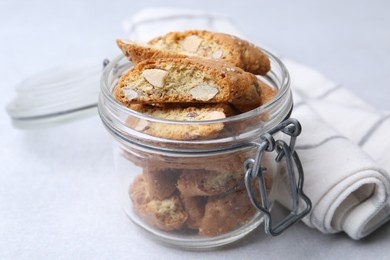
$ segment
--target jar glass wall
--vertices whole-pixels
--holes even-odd
[[[237,240],[256,228],[262,222],[263,214],[254,208],[248,196],[244,181],[245,172],[244,164],[248,159],[255,158],[258,148],[254,143],[259,141],[260,136],[287,118],[292,108],[292,100],[288,73],[282,63],[270,53],[264,51],[271,59],[271,71],[260,79],[277,90],[275,97],[263,106],[239,115],[217,120],[190,122],[186,121],[172,121],[148,116],[129,109],[116,101],[113,95],[113,89],[121,75],[133,65],[123,56],[116,58],[106,67],[101,80],[102,90],[99,102],[99,113],[104,124],[115,140],[116,170],[122,178],[123,187],[124,209],[132,221],[148,234],[162,242],[186,248],[206,248],[220,246]],[[280,174],[279,165],[275,161],[276,154],[270,153],[262,157],[261,165],[268,202],[272,205],[276,185]],[[169,138],[165,133],[178,130],[186,133],[185,138]],[[253,183],[256,198],[261,201],[258,183]]]

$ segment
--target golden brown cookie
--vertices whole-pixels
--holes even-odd
[[[187,218],[186,226],[191,229],[198,229],[200,224],[200,221],[204,214],[205,205],[207,201],[207,197],[197,196],[195,197],[182,195],[181,193],[180,198],[184,207],[184,208],[188,215],[188,220]]]
[[[210,197],[206,203],[204,215],[200,222],[199,231],[200,235],[212,237],[221,235],[231,231],[250,220],[255,215],[256,211],[252,205],[245,189],[241,189],[224,195]]]
[[[130,106],[131,109],[144,114],[152,117],[170,120],[179,121],[200,121],[213,120],[225,118],[231,116],[238,114],[229,104],[221,103],[213,104],[191,103],[161,103],[159,104],[148,105],[144,104],[135,104]]]
[[[129,190],[129,194],[135,208],[139,207],[139,206],[147,204],[151,199],[152,198],[149,193],[147,188],[147,184],[145,181],[144,176],[145,175],[141,174],[136,177]]]
[[[242,105],[247,109],[252,109],[259,106],[261,102],[259,82],[255,75],[244,71],[225,62],[195,58],[162,58],[164,59],[149,60],[143,61],[132,68],[120,78],[118,85],[114,88],[114,95],[118,101],[127,106],[137,103],[181,103],[186,102],[209,103],[230,103],[240,110]]]
[[[253,44],[234,36],[222,33],[212,32],[201,30],[189,30],[182,32],[172,32],[149,41],[149,44],[154,46],[160,49],[167,50],[167,56],[171,52],[192,54],[210,59],[218,59],[226,61],[246,71],[256,74],[265,75],[270,69],[270,62],[268,57],[258,48]]]
[[[241,149],[234,152],[223,154],[212,154],[205,156],[197,156],[193,154],[189,156],[182,155],[178,156],[170,156],[166,154],[162,154],[158,153],[156,154],[144,153],[138,150],[136,155],[129,151],[123,151],[123,155],[126,159],[131,161],[136,165],[142,168],[147,168],[151,166],[162,169],[163,168],[186,170],[190,170],[211,171],[225,173],[233,170],[236,171],[242,171],[244,163],[247,159],[255,157],[255,151],[250,149]],[[148,157],[148,160],[143,159]]]
[[[258,93],[260,93],[260,104],[259,106],[265,105],[267,103],[276,95],[277,92],[278,91],[265,83],[259,80],[258,81]],[[239,112],[238,114],[250,111],[250,110],[254,109],[253,105],[251,104],[246,105],[244,104],[239,104],[241,105],[236,105],[236,110],[240,111]],[[242,129],[240,128],[240,130],[244,130]]]
[[[241,186],[240,188],[228,193],[210,197],[209,198],[205,206],[204,215],[200,221],[199,230],[199,235],[209,236],[211,237],[221,235],[231,231],[239,227],[249,221],[255,215],[256,211],[249,198],[245,186]],[[264,172],[264,177],[266,192],[268,195],[270,192],[272,187],[273,177],[272,167],[269,161],[265,161],[264,164],[265,167]],[[252,182],[252,188],[255,194],[257,200],[261,205],[261,199],[257,179],[253,179]]]
[[[263,105],[267,103],[277,94],[277,90],[274,88],[273,88],[265,83],[261,81],[259,81],[259,86],[261,90],[260,91],[261,101],[261,105]]]
[[[244,184],[244,174],[243,170],[239,169],[234,170],[232,169],[226,172],[222,171],[210,171],[202,169],[198,170],[183,170],[183,171],[178,180],[177,185],[178,188],[181,193],[186,196],[211,196],[221,194],[226,192],[231,191],[240,187]]]
[[[143,133],[154,136],[168,139],[181,140],[210,139],[215,137],[223,130],[224,124],[222,123],[198,124],[189,124],[171,123],[149,121],[140,118],[132,117],[127,120],[127,125],[132,128]],[[131,109],[152,117],[176,121],[201,121],[222,119],[234,113],[233,109],[227,104],[210,104],[202,106],[193,106],[185,107],[184,105],[174,106],[156,106],[136,104],[131,106]]]
[[[196,171],[190,171],[182,170],[181,178],[186,175],[192,181],[186,185],[194,185],[183,189],[180,183],[181,179],[178,180],[178,189],[174,193],[163,199],[158,199],[150,193],[150,184],[145,180],[146,174],[142,174],[137,177],[131,186],[129,191],[135,212],[139,215],[142,220],[153,226],[163,230],[181,230],[186,228],[198,230],[200,235],[209,236],[217,236],[228,232],[236,228],[250,220],[254,215],[255,211],[248,198],[244,184],[239,182],[234,186],[236,180],[232,180],[228,178],[219,178],[206,174],[201,174],[198,170],[199,177],[193,175]],[[266,191],[269,195],[272,186],[274,170],[273,165],[269,158],[265,158],[262,164],[264,175]],[[253,180],[252,183],[257,199],[261,204],[261,199],[256,180]],[[198,185],[208,182],[212,185],[205,189],[205,185],[201,186]],[[167,186],[170,190],[175,180],[171,180]],[[194,194],[208,194],[205,196],[191,196]],[[214,172],[217,176],[226,173]],[[158,189],[163,188],[163,182],[161,185],[157,185]],[[231,165],[225,167],[231,167]]]
[[[163,199],[170,197],[176,190],[177,192],[176,183],[179,176],[180,176],[181,170],[177,169],[172,169],[166,168],[162,169],[151,167],[147,167],[149,168],[145,168],[143,173],[144,179],[147,185],[147,189],[149,194],[152,198]]]
[[[143,174],[140,174],[135,180],[131,186],[129,191],[130,197],[133,203],[133,207],[138,216],[147,223],[162,230],[168,231],[180,229],[184,224],[187,221],[188,215],[184,210],[182,205],[178,196],[174,195],[162,200],[151,197],[148,191],[148,187]]]

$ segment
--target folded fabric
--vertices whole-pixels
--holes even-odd
[[[293,116],[300,120],[304,128],[297,147],[305,172],[306,181],[304,190],[312,200],[313,210],[304,221],[307,225],[314,227],[325,233],[332,233],[344,231],[353,239],[359,239],[365,237],[390,219],[390,203],[389,199],[390,187],[390,158],[387,152],[390,148],[390,142],[383,139],[390,130],[389,114],[376,110],[341,86],[327,79],[317,71],[288,60],[283,60],[290,73],[295,101]],[[287,205],[282,195],[278,200],[283,204]]]
[[[333,83],[318,72],[314,70],[289,60],[284,60],[284,64],[288,67],[293,85],[294,97],[301,100],[294,103],[296,107],[305,104],[318,114],[324,122],[331,126],[339,132],[344,135],[372,157],[377,163],[388,171],[390,170],[390,142],[384,138],[390,131],[390,112],[379,111],[370,106],[365,102],[338,84]]]
[[[369,234],[381,225],[390,219],[390,205],[389,201],[390,187],[390,177],[388,173],[390,169],[390,157],[386,152],[390,147],[390,142],[383,139],[390,130],[389,114],[376,111],[337,84],[332,82],[316,71],[286,59],[284,61],[291,74],[295,103],[293,116],[301,121],[303,130],[296,147],[302,162],[305,173],[304,191],[312,201],[313,207],[311,213],[304,218],[304,223],[325,233],[334,233],[344,231],[353,239],[359,239]],[[144,41],[168,32],[190,29],[205,29],[233,34],[245,38],[232,20],[225,16],[206,12],[175,9],[156,8],[143,10],[130,19],[123,23],[126,36],[132,39]],[[287,208],[290,204],[285,200],[286,194],[285,182],[281,182],[278,192],[278,201]]]
[[[359,239],[367,235],[388,220],[389,212],[388,194],[390,190],[390,182],[388,174],[372,159],[355,144],[328,125],[315,113],[311,107],[306,105],[299,105],[294,109],[293,117],[298,118],[303,126],[303,130],[296,147],[305,171],[305,181],[304,190],[311,200],[313,205],[311,213],[302,220],[309,226],[316,228],[324,233],[333,233],[344,231],[353,239]],[[287,192],[288,188],[286,182],[280,182],[282,186],[278,187],[277,200],[282,204],[288,207],[289,203]]]

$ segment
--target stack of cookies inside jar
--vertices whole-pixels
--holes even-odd
[[[153,39],[146,43],[128,40],[116,40],[119,47],[132,64],[131,68],[121,76],[113,91],[117,101],[133,111],[149,117],[178,122],[217,122],[208,124],[164,124],[158,121],[145,122],[134,117],[129,118],[126,123],[128,127],[147,135],[168,140],[187,141],[212,140],[222,135],[227,131],[240,131],[240,127],[229,130],[223,120],[257,109],[271,100],[276,95],[276,90],[261,79],[270,69],[270,62],[267,56],[253,44],[231,35],[206,31],[192,30],[182,32],[172,32]],[[252,219],[256,212],[248,197],[244,182],[244,163],[252,155],[244,149],[233,152],[203,157],[190,157],[175,159],[158,156],[154,157],[125,155],[127,159],[142,169],[129,186],[129,195],[134,212],[146,223],[156,229],[169,232],[180,232],[209,237],[220,236],[238,228]],[[272,173],[265,175],[265,183],[268,192],[272,185]]]

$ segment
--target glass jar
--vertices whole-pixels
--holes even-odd
[[[113,90],[121,75],[133,65],[123,56],[117,57],[106,66],[101,79],[101,92],[99,102],[99,113],[106,128],[115,140],[116,171],[122,176],[124,205],[125,212],[135,224],[158,241],[181,247],[195,249],[216,247],[236,241],[252,231],[265,220],[266,233],[275,235],[281,233],[284,229],[304,216],[310,209],[310,202],[302,192],[302,170],[293,148],[295,139],[300,130],[299,123],[294,120],[288,120],[293,104],[288,72],[280,60],[270,53],[262,50],[269,56],[272,70],[260,79],[277,90],[276,95],[267,104],[242,114],[222,119],[205,121],[172,121],[148,116],[129,109],[118,102],[113,95]],[[290,180],[292,203],[292,213],[274,228],[270,212],[274,199],[277,183],[284,175]],[[176,138],[167,137],[166,133],[179,130],[186,135]],[[300,197],[305,200],[304,210],[297,206]],[[283,140],[291,137],[290,146]]]

